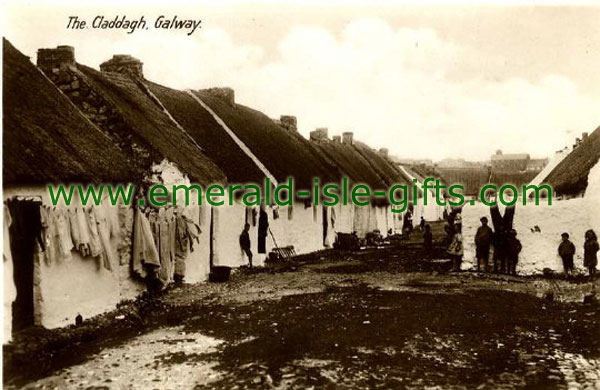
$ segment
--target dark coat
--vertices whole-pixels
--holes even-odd
[[[250,249],[251,246],[250,239],[248,231],[244,230],[243,230],[239,237],[239,239],[240,247],[245,250],[248,249]]]
[[[559,255],[563,258],[567,257],[571,257],[575,254],[576,250],[576,249],[573,243],[569,240],[565,241],[562,241],[560,245],[559,246],[558,251]]]
[[[476,246],[489,247],[491,244],[493,236],[493,232],[491,228],[488,226],[480,226],[477,231],[475,238],[475,242]]]
[[[518,258],[520,252],[522,248],[521,242],[515,237],[509,237],[507,243],[507,255],[514,259]]]
[[[597,240],[593,239],[586,241],[584,245],[584,266],[589,268],[596,267],[598,263],[597,257],[597,253],[600,248]]]

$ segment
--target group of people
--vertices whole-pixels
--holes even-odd
[[[596,235],[594,231],[591,229],[585,232],[584,253],[584,257],[583,266],[588,269],[590,277],[595,276],[598,261],[597,258],[597,253],[600,249]],[[575,245],[570,241],[568,233],[564,232],[561,235],[562,240],[558,248],[558,253],[562,260],[565,276],[570,277],[573,275],[574,265],[574,257],[576,250]]]
[[[478,229],[475,236],[476,258],[476,270],[487,272],[493,269],[494,273],[502,273],[516,275],[516,268],[522,247],[521,243],[517,237],[517,231],[512,228],[512,209],[504,217],[500,216],[497,218],[496,231],[488,226],[488,218],[484,216],[480,219],[481,225]],[[462,229],[462,215],[458,210],[445,215],[448,222],[444,227],[446,234],[444,245],[447,253],[452,260],[452,271],[457,272],[461,270],[464,252]],[[431,248],[432,242],[432,236],[430,226],[426,224],[423,233],[425,249]],[[489,263],[490,251],[493,247],[493,268],[491,268]]]
[[[517,237],[517,232],[514,228],[507,229],[497,228],[495,232],[488,224],[488,218],[484,216],[480,219],[481,225],[477,231],[475,236],[476,256],[476,267],[477,271],[490,272],[490,267],[489,260],[490,250],[493,246],[493,272],[515,275],[520,253],[522,249],[522,245],[520,241]]]
[[[496,210],[492,210],[492,217],[496,218],[495,229],[488,226],[489,219],[485,216],[480,218],[481,225],[477,230],[474,240],[476,251],[476,271],[502,273],[516,276],[516,270],[522,245],[517,236],[517,232],[512,226],[512,220],[513,210],[507,210],[505,217],[493,214]],[[446,234],[444,245],[447,253],[452,260],[452,271],[458,272],[461,268],[464,252],[462,230],[462,218],[460,212],[454,212],[447,215],[447,223],[444,227]],[[591,229],[585,232],[583,266],[589,271],[589,275],[593,277],[596,273],[596,268],[598,263],[597,254],[600,250],[600,246],[595,232]],[[561,234],[562,240],[558,248],[558,253],[562,260],[565,274],[569,277],[573,274],[574,266],[575,245],[569,239],[569,234],[565,232]],[[433,236],[429,224],[422,224],[424,249],[429,253],[432,248]],[[490,264],[490,252],[492,252],[492,264]]]

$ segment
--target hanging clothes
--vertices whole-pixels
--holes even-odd
[[[84,212],[87,219],[90,242],[89,246],[90,248],[90,256],[95,257],[102,255],[103,251],[102,245],[98,231],[98,227],[94,210],[93,206]]]
[[[62,259],[71,260],[71,252],[73,248],[73,240],[71,234],[71,229],[68,212],[66,209],[55,209],[55,216],[54,220],[56,224],[56,241],[58,245],[57,255]]]
[[[158,251],[156,247],[151,226],[149,221],[139,208],[136,208],[134,220],[133,233],[133,243],[132,266],[133,272],[144,278],[148,275],[144,266],[146,266],[157,268],[161,266]]]
[[[175,257],[174,278],[181,277],[182,280],[185,275],[186,267],[185,260],[188,254],[189,246],[191,241],[188,232],[188,226],[184,215],[176,215],[176,227],[175,232],[176,240],[175,253]]]
[[[76,209],[69,208],[67,212],[68,216],[71,234],[72,242],[75,250],[79,250],[80,244],[81,244],[80,233],[78,226],[78,218],[76,213]]]
[[[42,229],[42,235],[44,243],[44,248],[42,257],[47,265],[52,265],[56,260],[56,252],[57,248],[56,237],[56,224],[54,218],[54,213],[50,207],[43,205],[40,208],[40,218]]]
[[[171,232],[175,227],[171,220],[172,216],[172,209],[168,210],[164,208],[160,208],[158,214],[157,220],[158,236],[158,248],[161,266],[159,272],[159,277],[164,284],[168,284],[173,281],[174,261],[174,252],[173,254],[174,247],[173,243],[174,237],[174,231]]]
[[[183,280],[186,272],[186,265],[185,261],[189,251],[193,251],[193,243],[194,239],[199,241],[198,236],[199,226],[195,223],[193,219],[185,214],[188,209],[186,208],[175,214],[175,249],[174,280]]]
[[[268,214],[261,207],[260,214],[258,224],[258,253],[262,253],[262,254],[266,253],[266,239],[268,232],[269,225],[268,218]]]
[[[116,257],[115,252],[112,247],[110,239],[111,235],[111,231],[108,219],[106,215],[106,210],[103,208],[94,208],[95,219],[97,224],[97,228],[99,235],[100,240],[102,247],[102,263],[105,269],[110,271],[113,269],[113,265],[117,265],[118,263]]]
[[[76,210],[75,214],[77,222],[77,231],[78,229],[80,243],[79,244],[78,249],[83,256],[91,256],[91,247],[90,229],[84,208],[78,207]]]

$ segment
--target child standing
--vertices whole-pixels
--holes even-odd
[[[564,271],[565,275],[568,277],[572,276],[574,266],[574,262],[573,258],[576,250],[575,246],[569,239],[569,234],[565,232],[561,234],[562,240],[558,248],[558,253],[562,259]]]
[[[517,239],[517,232],[514,228],[509,232],[509,236],[507,244],[507,256],[508,268],[507,273],[512,275],[516,275],[516,267],[518,262],[519,256],[520,251],[522,250],[522,246],[520,240]]]
[[[594,276],[596,272],[596,267],[598,262],[597,257],[597,253],[600,249],[595,232],[591,229],[585,232],[584,255],[584,267],[588,268],[590,277]]]
[[[461,230],[461,224],[454,225],[454,233],[452,237],[452,241],[448,247],[447,252],[450,256],[452,260],[452,271],[457,272],[461,271],[461,266],[463,255],[463,240]]]

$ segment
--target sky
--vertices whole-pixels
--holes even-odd
[[[52,6],[31,2],[12,2],[5,6],[3,36],[35,62],[37,49],[66,44],[74,46],[77,62],[96,68],[114,54],[130,54],[143,61],[145,78],[171,87],[199,89],[218,86],[234,88],[237,103],[255,108],[274,118],[287,114],[297,116],[299,131],[306,136],[317,127],[328,127],[330,136],[353,130],[355,138],[375,148],[385,147],[401,158],[413,158],[485,160],[499,148],[505,153],[528,153],[533,157],[546,157],[574,142],[575,138],[600,126],[600,6],[585,4],[573,5],[486,5],[426,3],[422,5],[382,1],[366,2],[272,1],[196,2],[192,7],[173,0],[166,5],[122,6],[123,2],[110,1],[94,8],[62,2]],[[143,15],[151,26],[158,15],[202,20],[202,28],[189,37],[184,31],[144,30],[129,34],[121,30],[66,30],[69,15],[90,21],[99,14],[109,18],[124,15],[133,20]]]

